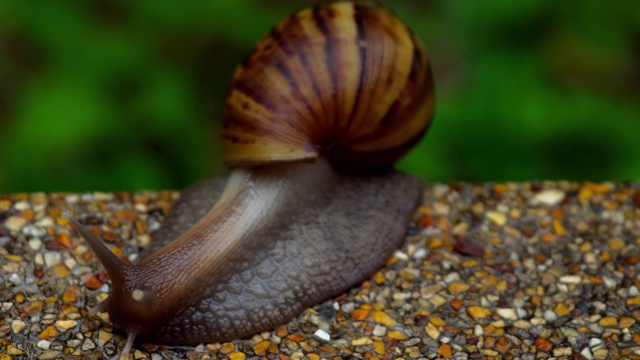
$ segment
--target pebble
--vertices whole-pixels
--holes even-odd
[[[435,340],[437,340],[440,336],[440,332],[437,328],[436,326],[431,323],[428,323],[425,328],[425,332],[426,332],[428,336]]]
[[[373,343],[373,341],[371,338],[365,337],[361,337],[351,341],[351,345],[356,346],[358,346],[369,345]]]
[[[525,329],[529,329],[532,325],[532,323],[528,321],[522,320],[515,320],[512,325],[516,328]]]
[[[452,349],[451,345],[447,344],[441,344],[439,348],[438,349],[438,354],[446,358],[451,358],[452,356]]]
[[[497,309],[496,310],[497,314],[501,316],[503,318],[509,320],[514,320],[519,319],[515,310],[511,308],[499,308]]]
[[[85,351],[94,349],[96,346],[96,345],[91,339],[87,339],[83,342],[82,346],[82,350]]]
[[[113,333],[104,330],[100,330],[98,333],[98,338],[97,342],[98,346],[103,347],[107,343],[113,338]]]
[[[551,206],[555,206],[559,204],[564,199],[566,195],[565,195],[564,191],[557,189],[546,189],[539,192],[531,198],[531,203],[533,206],[540,205]]]
[[[404,340],[408,337],[405,334],[399,331],[391,330],[393,331],[389,331],[387,334],[388,337],[397,340]]]
[[[622,317],[620,320],[619,324],[620,328],[624,329],[628,328],[632,326],[636,323],[636,320],[634,318],[628,317]]]
[[[45,328],[44,329],[38,336],[41,340],[48,340],[54,338],[55,338],[58,333],[58,332],[55,327],[54,327],[50,325]]]
[[[576,275],[566,275],[568,276],[564,276],[560,277],[559,281],[562,283],[567,284],[579,284],[582,282],[582,278],[580,276]]]
[[[453,294],[458,294],[466,292],[469,288],[469,287],[470,286],[463,282],[452,282],[449,286],[449,291]]]
[[[569,314],[569,311],[566,307],[566,306],[560,303],[558,304],[557,304],[554,310],[557,316],[560,317],[564,316]]]
[[[553,351],[553,356],[558,357],[564,356],[568,356],[572,354],[573,352],[571,347],[558,347],[560,348],[555,348]]]
[[[230,360],[245,360],[246,356],[247,355],[241,352],[233,352],[228,354],[227,355]]]
[[[608,358],[609,349],[599,349],[593,352],[593,358],[599,360],[603,360]]]
[[[14,334],[18,334],[22,332],[26,327],[27,326],[26,323],[21,320],[13,320],[11,323],[11,328]]]
[[[613,317],[604,317],[600,319],[599,324],[600,326],[605,327],[611,327],[616,326],[618,325],[618,321],[617,318]]]
[[[61,264],[61,253],[57,252],[48,252],[44,254],[44,264],[45,264],[47,268],[52,268],[57,265]]]
[[[467,307],[467,312],[471,317],[476,318],[483,319],[489,317],[491,314],[491,310],[489,309],[478,306],[469,306],[471,307]]]
[[[535,341],[534,343],[535,347],[542,351],[546,353],[550,353],[553,345],[551,342],[546,339],[538,337]]]
[[[9,230],[12,231],[18,231],[23,228],[26,224],[28,222],[24,218],[16,216],[11,216],[5,220],[4,226]]]
[[[376,311],[371,314],[371,319],[376,322],[389,327],[397,325],[396,324],[396,322],[387,314],[381,311]]]
[[[494,211],[490,211],[486,213],[487,218],[494,223],[501,226],[506,224],[506,220],[507,220],[506,216],[502,213]]]
[[[59,320],[55,322],[56,329],[57,328],[61,331],[65,331],[75,327],[77,326],[77,321],[73,320]]]
[[[545,320],[549,322],[555,321],[558,317],[558,316],[554,311],[550,310],[545,310],[544,315],[543,315]]]
[[[50,350],[46,351],[39,356],[38,359],[43,360],[55,359],[59,357],[61,353],[60,351],[56,350]]]
[[[39,348],[43,350],[49,350],[50,346],[51,346],[51,342],[50,342],[46,340],[39,340],[36,345]]]
[[[321,329],[319,329],[313,334],[322,340],[327,341],[331,340],[331,336],[325,331]]]
[[[16,273],[12,273],[9,277],[9,283],[10,281],[13,285],[18,286],[22,284],[22,278]]]
[[[374,327],[372,334],[375,336],[382,337],[386,334],[387,330],[386,327],[385,327],[378,324]]]
[[[624,241],[620,238],[613,238],[608,241],[608,245],[611,251],[618,251],[622,249],[625,245]]]
[[[40,249],[42,245],[42,241],[39,238],[35,238],[28,241],[29,246],[32,251],[36,251]]]
[[[63,264],[58,264],[60,265],[56,265],[52,268],[54,275],[58,278],[63,279],[70,275],[70,271],[67,266]]]
[[[594,359],[593,353],[591,351],[588,347],[586,347],[580,351],[580,355],[587,359]]]

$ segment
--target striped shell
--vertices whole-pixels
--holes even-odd
[[[363,167],[389,165],[409,150],[427,130],[433,114],[433,80],[423,45],[411,30],[389,11],[377,5],[348,2],[334,2],[303,10],[285,19],[260,41],[235,73],[230,91],[225,103],[222,135],[225,158],[232,165],[257,165],[272,161],[313,161],[319,156],[326,156],[336,163],[357,164]]]

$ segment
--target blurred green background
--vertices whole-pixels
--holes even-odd
[[[0,192],[122,190],[181,188],[200,178],[225,171],[218,140],[221,105],[233,70],[257,40],[282,18],[312,1],[271,0],[141,1],[39,1],[1,0],[0,5]],[[512,0],[455,1],[395,0],[382,2],[397,13],[421,36],[430,54],[436,78],[437,108],[435,121],[427,137],[399,166],[430,181],[511,181],[544,179],[599,180],[640,180],[640,2],[587,0]]]

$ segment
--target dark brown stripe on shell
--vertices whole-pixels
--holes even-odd
[[[325,51],[327,58],[327,70],[329,73],[333,87],[333,91],[331,91],[334,110],[333,118],[331,122],[332,124],[336,124],[339,117],[339,102],[337,89],[339,89],[338,77],[337,60],[335,45],[336,40],[332,34],[327,22],[327,17],[334,17],[335,13],[332,7],[332,3],[324,6],[317,6],[313,8],[313,18],[318,28],[325,37]],[[334,129],[326,129],[333,133]],[[326,12],[326,16],[322,14]]]
[[[286,37],[284,33],[276,28],[272,28],[268,36],[272,39],[275,44],[277,44],[280,49],[289,57],[294,55],[294,51],[287,46],[289,44],[285,41]],[[296,18],[292,18],[287,20],[287,26],[292,26],[290,25],[296,22]],[[285,29],[287,28],[282,28]]]
[[[238,129],[242,132],[258,135],[274,140],[281,139],[280,143],[290,144],[300,144],[300,139],[294,138],[290,136],[284,136],[289,133],[281,131],[276,127],[269,126],[260,122],[253,121],[253,119],[247,119],[241,114],[236,114],[232,111],[227,111],[225,118],[225,122],[223,125],[223,129]],[[236,136],[230,135],[223,133],[222,138],[237,143],[243,142],[244,143],[250,143],[252,142],[241,140]]]
[[[236,79],[233,84],[233,89],[242,93],[246,96],[251,99],[256,103],[262,106],[272,112],[276,112],[278,108],[277,104],[275,104],[262,95],[262,91],[256,91],[255,87],[250,86],[242,80]]]
[[[281,59],[276,59],[273,64],[274,68],[282,75],[292,89],[292,94],[297,102],[304,105],[304,106],[312,115],[315,108],[301,92],[295,77],[292,74],[289,68]],[[288,116],[280,117],[289,124],[290,127],[299,131],[305,127],[303,123],[301,114],[297,114],[295,118]]]
[[[360,4],[356,4],[354,8],[354,19],[356,24],[357,34],[356,40],[357,39],[359,51],[360,71],[356,97],[351,111],[349,125],[350,125],[359,107],[360,100],[361,100],[364,83],[364,79],[366,71],[365,67],[367,58],[367,49],[364,45],[367,38],[366,34],[365,19],[366,9]]]

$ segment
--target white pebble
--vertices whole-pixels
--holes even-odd
[[[113,193],[95,192],[93,193],[95,200],[105,202],[110,201],[114,198]]]
[[[527,314],[527,310],[526,310],[522,308],[516,308],[516,310],[518,313],[518,317],[522,319],[523,318],[527,317],[530,314]]]
[[[450,206],[446,204],[438,203],[434,203],[433,206],[435,214],[440,215],[447,215],[450,211]]]
[[[69,258],[64,261],[64,262],[67,267],[67,268],[72,269],[77,265],[77,261],[76,260],[72,258]]]
[[[47,230],[43,228],[37,226],[31,225],[29,225],[22,228],[22,233],[29,236],[36,237],[43,237],[47,234]]]
[[[600,347],[603,343],[603,341],[601,339],[597,338],[591,338],[588,343],[589,347],[595,350],[596,349]]]
[[[315,331],[314,335],[322,340],[329,341],[331,338],[329,334],[325,331],[321,329],[319,329]]]
[[[412,294],[408,292],[404,293],[400,292],[393,294],[393,299],[396,300],[406,300],[411,298]]]
[[[48,252],[44,254],[44,261],[47,267],[51,268],[52,267],[60,264],[61,262],[61,254],[57,252]]]
[[[79,196],[76,194],[72,194],[67,196],[66,195],[65,202],[69,204],[74,204],[78,202],[79,200]]]
[[[605,284],[608,288],[613,289],[617,287],[618,283],[616,280],[608,276],[603,276],[603,279]]]
[[[77,321],[73,320],[57,320],[55,323],[56,328],[61,331],[65,331],[75,327],[76,325],[77,327]]]
[[[439,184],[433,186],[433,194],[435,198],[439,198],[440,197],[448,192],[449,192],[449,186],[447,185]]]
[[[516,312],[513,308],[497,308],[496,311],[502,318],[509,320],[514,320],[518,319]]]
[[[39,253],[35,255],[34,260],[35,265],[41,267],[44,265],[44,256],[40,253]]]
[[[36,225],[40,227],[53,227],[54,225],[53,218],[47,216],[41,219],[36,222]]]
[[[559,204],[564,198],[566,194],[562,190],[554,189],[547,189],[539,192],[534,196],[531,200],[532,205],[539,205],[554,206]]]
[[[593,359],[593,356],[591,350],[590,351],[589,347],[585,347],[580,353],[582,356],[589,360]]]
[[[640,293],[639,289],[635,286],[631,286],[628,291],[629,296],[631,297],[635,297],[639,295],[640,295]]]
[[[372,333],[374,333],[372,334],[379,337],[383,337],[386,333],[387,329],[383,326],[379,324],[376,324]]]
[[[37,342],[36,346],[41,349],[44,350],[49,350],[51,344],[52,343],[46,340],[41,340]]]
[[[343,304],[341,308],[342,308],[342,311],[348,314],[350,314],[355,308],[355,304],[352,302],[348,302],[344,304]]]
[[[559,281],[562,283],[567,284],[579,284],[583,281],[582,280],[581,276],[577,275],[566,275],[568,276],[564,276],[560,277]]]
[[[413,257],[416,259],[422,259],[426,257],[427,253],[426,249],[422,248],[419,248],[413,255]]]
[[[29,240],[29,246],[32,250],[36,251],[40,249],[42,245],[42,241],[41,240],[37,238],[32,238],[34,239]]]
[[[9,280],[11,283],[17,286],[22,284],[22,280],[18,274],[14,273],[10,275]]]
[[[403,252],[399,250],[396,250],[394,254],[394,257],[399,259],[400,260],[407,261],[408,259],[408,255]]]
[[[24,201],[20,201],[14,204],[14,209],[22,212],[23,211],[27,210],[30,208],[30,204],[28,202]]]
[[[5,222],[5,226],[11,231],[16,231],[20,230],[23,226],[25,226],[27,222],[26,219],[16,216],[10,216]]]
[[[444,279],[444,282],[448,284],[453,282],[457,282],[461,280],[460,276],[458,273],[454,272],[447,274]]]
[[[476,336],[480,336],[484,335],[484,330],[482,326],[480,325],[476,325],[474,328],[474,335]]]
[[[529,320],[531,324],[535,326],[539,325],[543,325],[547,323],[548,322],[544,319],[539,317],[534,317]]]
[[[19,333],[26,328],[26,324],[21,320],[17,319],[12,321],[11,326],[13,333],[17,334]]]
[[[546,310],[543,315],[545,320],[549,322],[555,321],[558,317],[556,313],[554,311],[550,310]]]

